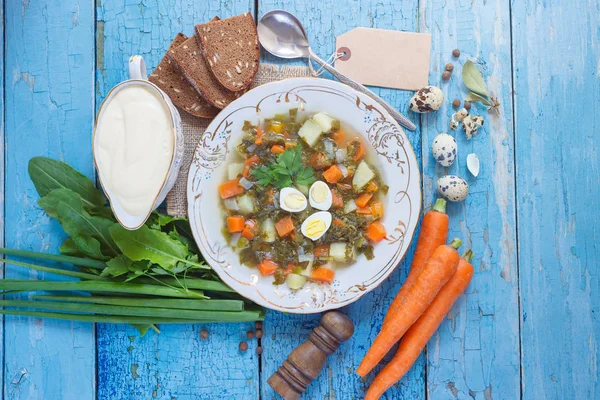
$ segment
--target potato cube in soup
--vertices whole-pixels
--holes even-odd
[[[322,134],[322,130],[320,126],[311,119],[307,119],[304,123],[297,134],[311,147],[314,147],[318,141]]]

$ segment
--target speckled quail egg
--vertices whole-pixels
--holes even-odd
[[[325,211],[329,210],[332,205],[332,195],[331,191],[329,187],[325,182],[321,181],[316,181],[311,185],[309,192],[309,202],[312,207],[321,210]]]
[[[286,211],[295,213],[300,212],[306,209],[308,202],[305,196],[298,190],[294,188],[288,187],[282,189],[280,193],[280,208]]]
[[[427,113],[438,110],[442,104],[444,100],[444,95],[440,88],[433,86],[427,86],[417,91],[410,101],[409,105],[409,109],[414,112],[421,113]]]
[[[437,182],[438,192],[442,197],[449,201],[455,202],[459,202],[464,200],[467,196],[469,192],[469,186],[465,180],[457,176],[453,175],[442,176]]]
[[[320,211],[311,215],[302,223],[301,227],[301,231],[304,236],[314,241],[318,240],[320,238],[325,234],[331,225],[332,221],[332,216],[330,212],[326,211]]]
[[[432,152],[435,159],[439,164],[445,167],[451,166],[454,162],[456,158],[457,152],[457,144],[454,138],[450,135],[445,133],[441,133],[434,138],[432,145]]]
[[[477,132],[480,127],[484,125],[484,120],[482,116],[475,116],[467,115],[462,122],[462,126],[468,139],[471,139]]]

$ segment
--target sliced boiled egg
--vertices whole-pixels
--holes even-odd
[[[326,211],[320,211],[311,215],[302,223],[301,227],[301,231],[304,236],[314,241],[315,241],[322,237],[327,231],[330,228],[332,220],[332,216],[330,212]]]
[[[309,195],[309,199],[310,205],[314,208],[325,211],[330,209],[332,205],[332,195],[331,191],[329,187],[325,182],[321,181],[317,181],[310,186]]]
[[[305,196],[298,190],[294,188],[288,187],[282,189],[280,193],[280,208],[286,211],[291,212],[300,212],[306,209],[308,202]]]

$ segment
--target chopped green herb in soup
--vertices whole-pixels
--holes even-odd
[[[243,138],[237,148],[240,157],[227,165],[227,180],[218,187],[223,207],[226,211],[224,232],[234,250],[239,254],[241,263],[258,269],[263,276],[273,275],[275,284],[286,283],[292,289],[300,289],[308,280],[330,283],[334,280],[336,266],[352,264],[361,253],[371,260],[374,256],[373,245],[385,238],[386,232],[381,220],[383,216],[383,201],[387,188],[374,166],[365,160],[366,149],[362,139],[342,128],[341,123],[323,112],[299,120],[296,109],[291,109],[287,115],[276,115],[256,127],[246,120],[243,127]]]

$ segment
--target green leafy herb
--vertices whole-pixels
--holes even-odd
[[[129,258],[134,261],[146,260],[159,265],[164,269],[169,270],[175,267],[178,262],[184,262],[198,268],[209,268],[204,264],[187,260],[188,250],[186,246],[180,242],[172,239],[169,235],[160,231],[151,229],[145,225],[134,231],[128,230],[119,225],[115,224],[110,228],[110,233],[120,250]]]
[[[92,236],[100,242],[103,254],[110,256],[115,256],[119,253],[118,249],[109,232],[109,228],[116,224],[112,221],[105,218],[90,215],[84,208],[81,196],[77,193],[69,189],[64,188],[53,190],[38,201],[39,206],[43,208],[49,215],[57,219],[67,234],[72,237],[77,236]]]
[[[309,185],[314,182],[313,169],[310,167],[304,167],[302,160],[302,155],[299,146],[294,147],[296,148],[286,150],[277,156],[276,162],[272,163],[267,166],[263,166],[257,169],[252,170],[252,173],[257,179],[258,184],[265,186],[271,184],[280,189],[291,186],[295,183],[301,185]]]
[[[83,202],[86,207],[104,206],[107,201],[102,192],[96,188],[91,180],[67,164],[56,160],[44,157],[35,157],[30,160],[28,167],[28,172],[41,198],[45,196],[55,189],[69,189],[79,194]]]
[[[101,276],[109,276],[118,277],[126,274],[130,271],[129,269],[133,262],[127,257],[123,255],[120,255],[112,259],[107,262],[107,267],[102,271]]]
[[[489,107],[489,111],[498,111],[500,104],[497,98],[490,96],[487,86],[480,71],[476,67],[472,61],[468,60],[463,66],[462,73],[463,82],[470,91],[466,96],[466,100],[473,102],[480,102]]]
[[[92,237],[82,236],[73,236],[72,238],[68,238],[62,245],[59,250],[63,254],[74,256],[83,256],[98,260],[106,261],[111,258],[102,254],[100,242],[96,239]]]

